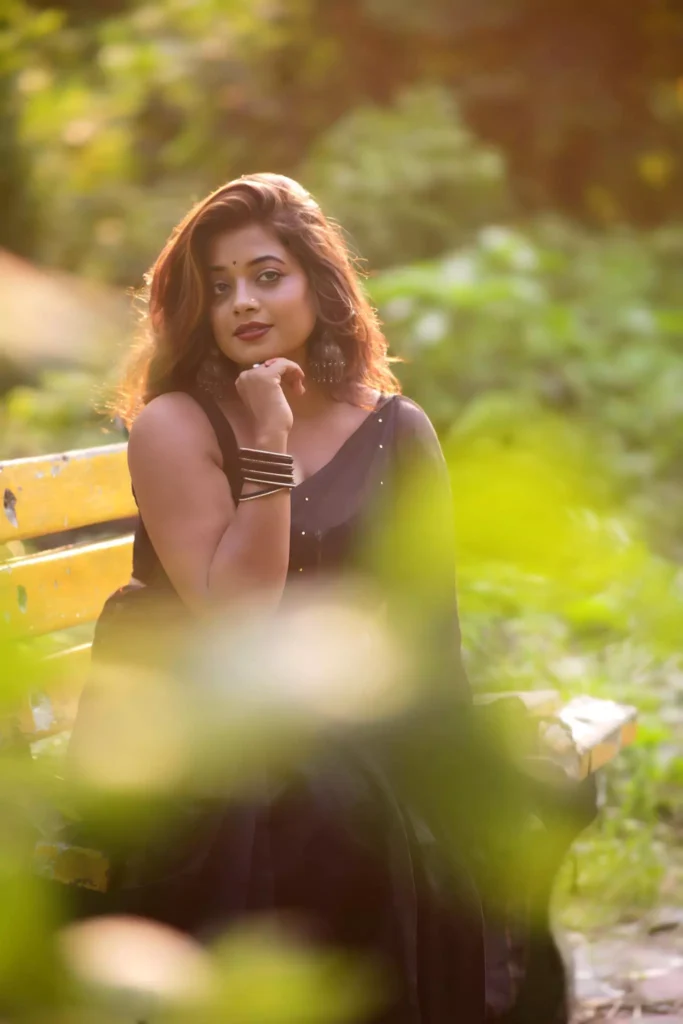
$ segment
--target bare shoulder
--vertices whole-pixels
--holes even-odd
[[[214,431],[200,405],[189,395],[182,392],[170,392],[154,398],[139,414],[133,424],[128,443],[129,461],[141,462],[162,457],[173,459],[193,453],[212,455],[220,464],[221,458],[220,451]]]

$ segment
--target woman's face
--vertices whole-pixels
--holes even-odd
[[[208,268],[211,297],[210,317],[216,342],[222,352],[242,368],[274,357],[296,358],[314,328],[316,317],[311,289],[303,269],[272,231],[256,223],[236,230],[228,231],[216,236],[210,243],[208,251]]]

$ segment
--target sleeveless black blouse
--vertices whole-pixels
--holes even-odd
[[[436,433],[425,413],[413,400],[402,395],[382,396],[375,409],[344,442],[334,457],[325,466],[293,488],[289,571],[284,596],[299,582],[350,571],[374,575],[368,545],[390,527],[400,485],[415,474],[419,479],[421,501],[439,506],[433,509],[436,518],[453,515],[450,478]],[[461,640],[456,591],[455,551],[450,539],[445,539],[442,530],[417,540],[425,550],[437,542],[440,551],[429,551],[429,564],[439,566],[438,599],[434,604],[430,631],[458,695],[469,697],[469,686],[461,658]],[[182,605],[139,517],[133,549],[133,577],[150,598],[155,594],[167,598],[166,606]],[[214,399],[204,391],[196,390],[189,393],[199,403],[215,431],[234,502],[239,503],[242,488],[237,437]],[[431,506],[419,510],[426,523],[431,518]],[[99,640],[107,633],[102,622]]]
[[[452,509],[448,470],[436,433],[426,414],[416,403],[402,395],[382,396],[374,410],[368,415],[327,464],[292,490],[290,555],[286,589],[298,581],[368,567],[360,564],[368,538],[383,527],[383,517],[391,515],[392,497],[402,477],[417,472],[424,501],[435,501]],[[439,614],[438,635],[450,653],[455,690],[467,695],[469,689],[460,654],[460,635],[455,588],[455,568],[453,547],[438,537],[443,549],[429,559],[432,564],[439,564],[444,579],[450,579]],[[202,390],[192,390],[191,397],[201,406],[216,434],[233,499],[237,505],[241,491],[237,441],[231,425],[213,398]],[[134,543],[133,577],[147,587],[174,596],[174,588],[163,568],[140,517]],[[424,547],[436,541],[427,535],[419,541]]]
[[[425,416],[412,403],[400,396],[381,399],[376,408],[361,424],[330,461],[312,476],[293,489],[291,497],[292,502],[289,577],[297,577],[301,574],[344,565],[349,557],[353,536],[377,486],[383,486],[389,460],[396,443],[396,431],[409,425],[406,414]],[[235,504],[239,502],[241,487],[238,460],[238,444],[229,422],[211,396],[202,391],[193,391],[192,396],[201,406],[211,423],[220,447],[224,468]],[[171,587],[152,545],[142,520],[140,520],[134,544],[133,577],[146,585]]]

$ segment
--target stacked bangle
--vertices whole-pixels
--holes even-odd
[[[293,459],[291,455],[247,448],[240,448],[239,453],[239,462],[243,481],[273,486],[277,488],[286,488],[290,489],[294,488],[293,467]]]
[[[246,501],[250,501],[276,493],[284,489],[282,486],[276,486],[272,487],[269,487],[252,493],[247,495],[242,495],[240,498],[240,504]]]

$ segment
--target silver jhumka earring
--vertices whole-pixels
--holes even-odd
[[[227,359],[214,343],[198,368],[196,380],[198,386],[204,390],[218,395],[225,389],[229,378],[228,374]]]
[[[346,373],[347,361],[340,344],[325,330],[321,336],[312,341],[309,352],[308,363],[308,372],[313,381],[322,385],[338,385],[343,381]]]

